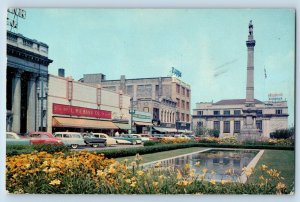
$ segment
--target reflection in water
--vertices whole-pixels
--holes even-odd
[[[171,159],[163,161],[161,161],[161,165],[164,167],[170,166],[179,169],[183,169],[186,164],[190,164],[191,168],[195,170],[195,174],[202,174],[203,167],[209,169],[205,176],[205,179],[213,179],[220,180],[224,179],[226,180],[237,181],[242,172],[243,167],[246,167],[250,162],[256,155],[259,151],[249,150],[208,150],[210,151],[201,152],[193,154]],[[234,169],[234,175],[229,175],[231,174],[225,172],[230,169]],[[195,166],[196,162],[200,162],[200,166]]]

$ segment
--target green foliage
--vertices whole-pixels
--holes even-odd
[[[293,127],[289,129],[285,129],[277,130],[274,132],[270,133],[270,137],[276,139],[287,139],[292,137],[296,134],[295,133],[294,127]]]
[[[156,145],[160,143],[159,141],[145,141],[144,144],[144,146],[151,146]]]
[[[56,144],[40,144],[36,145],[33,145],[33,149],[39,152],[43,151],[49,153],[54,154],[52,153],[61,152],[69,152],[69,147],[65,146],[66,145]]]

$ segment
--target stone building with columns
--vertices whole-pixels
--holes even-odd
[[[144,112],[150,112],[153,116],[154,127],[152,127],[152,131],[159,133],[166,132],[170,133],[179,132],[191,132],[190,127],[191,117],[190,113],[191,91],[190,85],[186,83],[174,76],[163,77],[143,78],[126,79],[124,74],[117,80],[107,80],[104,74],[85,74],[84,76],[80,81],[85,83],[96,84],[101,84],[102,88],[115,92],[121,91],[133,98],[134,107],[138,110]]]
[[[33,39],[28,38],[22,35],[7,31],[7,64],[6,87],[6,107],[7,111],[6,120],[6,131],[13,131],[19,133],[24,133],[29,131],[44,130],[47,122],[46,117],[46,97],[48,82],[48,67],[52,60],[48,58],[48,45]]]
[[[241,130],[245,124],[245,115],[243,111],[246,101],[246,99],[231,99],[229,100],[221,100],[215,103],[211,102],[204,102],[196,103],[196,107],[193,111],[193,129],[195,130],[198,128],[202,127],[210,129],[215,129],[220,131],[220,136],[240,136]],[[254,99],[255,104],[256,108],[256,116],[254,120],[254,124],[259,131],[260,136],[263,137],[269,138],[270,133],[280,129],[288,129],[288,110],[287,101],[273,101],[271,100],[264,102]]]

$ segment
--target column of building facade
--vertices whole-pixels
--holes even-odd
[[[23,72],[24,71],[18,70],[15,73],[13,80],[13,90],[12,111],[13,115],[12,130],[13,131],[17,133],[21,132],[20,131],[20,125],[21,107],[21,76]]]
[[[28,99],[27,116],[27,130],[30,131],[34,131],[36,130],[35,126],[36,122],[36,109],[37,105],[36,92],[36,84],[37,74],[31,74],[28,83]]]
[[[47,127],[47,121],[45,121],[46,113],[44,117],[43,114],[43,110],[46,109],[47,109],[47,100],[44,100],[42,101],[43,98],[41,97],[45,97],[46,93],[45,89],[47,88],[47,79],[46,75],[44,76],[39,76],[38,80],[39,90],[39,95],[37,99],[38,101],[36,107],[37,107],[36,112],[36,128],[40,130],[41,124],[42,126],[41,121],[43,121],[43,127]],[[42,92],[44,93],[41,93]]]

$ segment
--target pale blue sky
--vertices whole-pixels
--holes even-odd
[[[183,74],[182,80],[190,84],[192,88],[192,109],[196,102],[211,101],[217,101],[221,99],[245,98],[247,51],[245,43],[248,35],[248,26],[249,20],[253,20],[254,28],[254,37],[256,41],[254,61],[255,71],[255,98],[263,101],[267,99],[267,94],[273,92],[281,92],[288,101],[289,111],[289,125],[294,124],[294,95],[295,31],[295,10],[265,9],[241,9],[237,10],[225,9],[186,9],[176,10],[122,9],[118,10],[108,9],[27,9],[27,20],[19,20],[19,32],[25,36],[47,43],[49,47],[49,57],[55,61],[49,66],[49,72],[57,75],[57,69],[62,67],[66,69],[66,75],[71,76],[77,80],[87,73],[104,73],[108,79],[118,79],[122,73],[128,78],[168,76],[172,66],[180,70]],[[264,67],[267,72],[267,79],[264,78]]]

